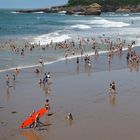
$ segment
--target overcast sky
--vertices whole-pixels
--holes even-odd
[[[44,8],[54,6],[62,5],[67,3],[69,1],[67,0],[0,0],[0,8]]]

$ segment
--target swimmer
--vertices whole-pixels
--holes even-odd
[[[44,65],[42,57],[41,59],[40,57],[39,62],[41,65],[42,67]]]
[[[36,68],[34,72],[37,74],[40,72],[38,68]]]
[[[14,71],[15,75],[18,75],[19,73],[19,69],[17,67]]]

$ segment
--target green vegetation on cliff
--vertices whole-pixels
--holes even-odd
[[[93,3],[97,3],[101,5],[107,5],[118,6],[131,5],[129,6],[134,5],[135,5],[135,6],[140,4],[140,0],[69,0],[68,2],[68,6],[72,6],[83,5],[89,5]]]

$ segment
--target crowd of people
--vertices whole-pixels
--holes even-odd
[[[139,65],[139,56],[133,49],[132,51],[132,46],[133,46],[135,42],[133,41],[127,45],[125,40],[121,40],[119,37],[117,40],[117,42],[114,42],[104,36],[101,39],[100,37],[100,41],[96,41],[98,40],[94,38],[78,38],[78,43],[73,40],[70,41],[66,41],[58,43],[54,43],[52,42],[51,44],[43,46],[39,45],[32,45],[27,43],[24,47],[20,48],[19,48],[12,44],[10,46],[11,50],[16,53],[20,53],[21,55],[25,55],[25,49],[29,48],[30,51],[38,47],[42,49],[43,50],[49,49],[50,47],[55,49],[53,50],[62,49],[64,50],[64,56],[66,60],[71,55],[75,56],[78,55],[76,58],[76,62],[78,66],[80,63],[80,58],[79,54],[82,56],[80,57],[84,57],[84,61],[86,65],[90,68],[92,64],[91,62],[91,58],[88,54],[86,50],[87,49],[86,47],[88,46],[88,49],[90,47],[94,55],[97,57],[100,55],[99,50],[101,45],[102,45],[106,46],[106,50],[108,51],[107,55],[107,59],[110,64],[112,60],[115,53],[118,53],[120,56],[122,52],[124,47],[128,47],[128,51],[126,57],[127,62],[129,66],[133,67],[136,66],[138,67]],[[39,78],[39,85],[43,85],[44,88],[48,84],[51,79],[51,74],[50,72],[46,73],[45,71],[43,78]],[[44,61],[42,57],[40,57],[38,62],[39,66],[35,68],[34,73],[38,74],[41,72],[40,67],[43,68],[44,66]],[[112,81],[109,85],[109,93],[112,94],[116,94],[116,86],[115,81]],[[32,127],[35,129],[39,124],[43,124],[39,121],[40,115],[41,114],[37,114],[35,118],[35,121],[29,126]],[[16,79],[16,78],[20,72],[18,68],[17,68],[13,71],[12,76],[13,81],[17,80]],[[44,106],[48,111],[46,115],[47,117],[50,110],[50,102],[47,98]],[[10,86],[10,79],[11,79],[7,73],[5,80],[6,78],[6,85],[8,89]],[[69,114],[65,117],[69,120],[73,120],[73,117],[71,113],[67,113]],[[36,112],[34,111],[29,115],[31,116]]]

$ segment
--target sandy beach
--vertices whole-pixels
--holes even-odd
[[[16,78],[16,82],[10,81],[11,88],[6,88],[5,79],[4,80],[6,74],[12,75],[12,71],[5,72],[0,74],[0,97],[0,139],[3,140],[53,140],[68,140],[72,139],[77,140],[117,140],[139,140],[140,127],[140,123],[139,119],[140,115],[139,109],[140,103],[140,98],[139,93],[140,89],[139,85],[140,81],[140,73],[138,69],[128,69],[126,61],[126,51],[121,54],[123,56],[114,55],[112,62],[109,66],[107,54],[103,54],[96,58],[95,56],[91,56],[91,68],[87,68],[84,64],[84,60],[80,58],[79,67],[76,63],[76,58],[70,60],[57,62],[51,65],[45,65],[41,73],[37,76],[34,72],[34,68],[21,69],[19,74]],[[41,118],[41,121],[49,125],[34,129],[19,129],[19,125],[29,116],[33,109],[37,110],[43,106],[46,99],[50,99],[51,111],[52,115],[47,117],[47,121],[45,116]],[[51,72],[51,83],[43,89],[38,83],[39,79],[43,77],[45,72]],[[117,94],[111,95],[108,94],[109,84],[112,80],[115,80]],[[73,121],[70,122],[66,120],[66,116],[70,111],[73,116]],[[136,50],[137,54],[140,54],[140,50],[138,47],[133,49]]]

